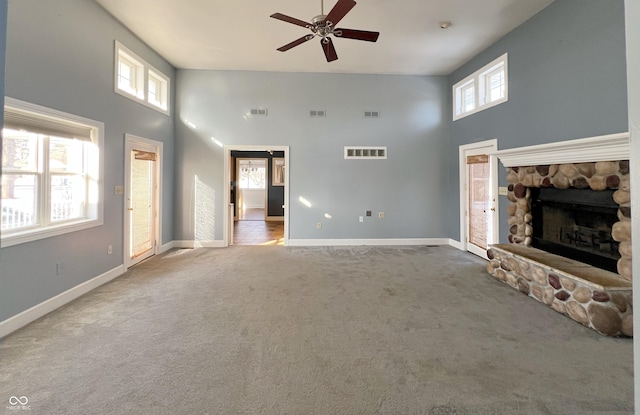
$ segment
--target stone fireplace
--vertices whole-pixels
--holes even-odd
[[[489,263],[487,268],[490,274],[554,309],[603,334],[633,336],[631,293],[632,292],[631,221],[628,133],[577,140],[548,145],[501,151],[497,154],[507,169],[509,244],[493,245],[488,251]]]

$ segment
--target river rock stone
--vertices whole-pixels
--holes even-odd
[[[570,187],[570,183],[569,178],[561,174],[558,174],[551,179],[551,182],[555,188],[562,189],[567,189]]]
[[[515,192],[509,192],[507,196],[508,200],[513,203],[517,202],[518,199],[516,197],[514,193]]]
[[[542,301],[543,301],[543,290],[540,286],[536,285],[531,285],[530,289],[531,293],[537,300]]]
[[[536,172],[541,176],[545,176],[549,174],[549,165],[539,165],[535,167]]]
[[[568,278],[561,278],[561,284],[566,290],[571,291],[575,290],[576,286],[576,282]]]
[[[552,308],[560,313],[565,314],[567,314],[566,306],[564,302],[556,299],[557,300],[553,300],[551,306]]]
[[[513,192],[517,199],[518,198],[524,198],[526,195],[526,188],[522,183],[518,183],[514,185],[514,190]]]
[[[521,269],[520,272],[520,276],[522,277],[529,282],[533,281],[532,280],[531,274],[529,270],[527,269]]]
[[[530,263],[526,261],[519,261],[519,268],[522,270],[529,270],[530,268]]]
[[[532,187],[534,184],[534,177],[530,174],[529,174],[525,176],[522,181],[522,184],[527,187]]]
[[[524,219],[525,223],[531,223],[533,219],[533,215],[531,213],[527,213],[524,215]]]
[[[556,289],[561,289],[559,278],[556,274],[550,273],[549,272],[548,277],[549,285]]]
[[[543,178],[541,183],[541,187],[548,188],[548,187],[552,187],[553,185],[550,178],[548,177],[544,177],[546,178]]]
[[[577,176],[578,175],[578,171],[574,165],[572,164],[563,164],[559,166],[559,169],[560,173],[568,178],[573,178]]]
[[[515,203],[510,203],[507,207],[507,214],[510,216],[514,216],[517,210],[517,204]]]
[[[619,162],[619,172],[621,175],[625,175],[629,174],[630,170],[629,169],[629,164],[630,166],[629,160],[623,160]]]
[[[566,308],[567,312],[571,318],[580,323],[584,325],[588,325],[589,319],[587,312],[583,306],[579,303],[575,301],[570,301],[566,303]]]
[[[531,268],[531,274],[534,281],[538,284],[542,286],[546,286],[548,284],[547,279],[547,275],[545,270],[541,268],[535,266]]]
[[[610,296],[608,293],[601,291],[595,290],[592,295],[592,299],[595,301],[600,302],[606,302],[610,300]]]
[[[623,317],[622,322],[622,326],[621,330],[624,335],[631,337],[633,337],[633,316],[632,314],[628,314]]]
[[[518,230],[518,229],[517,225],[512,225],[510,228],[510,232],[512,235],[516,235]]]
[[[619,252],[622,257],[632,257],[632,245],[630,241],[624,241],[619,244]]]
[[[523,242],[525,246],[531,246],[533,241],[532,242],[532,237],[526,237]]]
[[[609,175],[611,176],[607,176],[606,181],[605,179],[606,184],[609,189],[617,189],[620,183],[620,179],[618,175]]]
[[[530,211],[530,204],[528,199],[522,198],[517,201],[517,205],[519,210],[522,211],[522,216],[524,219],[524,215],[525,213]]]
[[[617,203],[621,205],[625,204],[630,203],[631,200],[629,191],[621,190],[617,190],[613,195],[613,200]]]
[[[607,307],[597,303],[591,303],[588,308],[588,313],[592,326],[600,333],[612,336],[618,335],[620,333],[622,326],[622,322],[618,311],[610,307]]]
[[[530,291],[530,288],[528,283],[522,278],[518,278],[517,283],[519,291],[526,295],[529,295]]]
[[[518,181],[518,174],[515,172],[512,171],[507,174],[507,182],[513,184],[517,183]]]
[[[633,276],[632,273],[632,260],[627,258],[622,258],[618,260],[617,267],[618,272],[621,276],[627,280],[632,281]]]
[[[611,295],[611,300],[610,300],[618,309],[621,313],[625,313],[627,310],[628,305],[627,302],[626,296],[622,294],[616,293],[615,293]]]
[[[577,176],[579,177],[575,177],[571,182],[571,185],[576,188],[581,189],[585,189],[590,187],[589,184],[588,180],[586,178],[582,176]]]
[[[549,174],[547,174],[551,177],[555,176],[559,170],[559,165],[555,164],[549,166]]]
[[[629,206],[620,206],[619,210],[622,217],[627,218],[631,218],[631,207]]]
[[[516,274],[520,274],[520,269],[518,261],[515,258],[511,257],[506,259],[506,262],[508,266],[510,271],[514,272]]]
[[[589,302],[591,299],[591,292],[588,288],[581,286],[576,289],[573,293],[573,298],[577,301],[584,304],[585,303]]]
[[[543,291],[542,300],[545,304],[550,305],[554,302],[555,298],[554,293],[554,289],[550,287],[546,287]]]
[[[607,189],[606,180],[605,176],[598,175],[594,175],[590,180],[589,182],[591,189],[595,190],[596,191],[601,191]]]
[[[591,178],[595,173],[595,164],[593,163],[580,163],[575,165],[577,169],[580,174],[587,177],[587,178]]]
[[[489,248],[488,250],[487,248],[486,254],[487,252],[487,257],[491,260],[493,260],[495,257],[495,255],[493,250]]]
[[[614,224],[612,228],[612,237],[615,241],[622,242],[631,240],[631,222],[623,221],[619,221]]]
[[[555,294],[556,299],[560,300],[561,301],[565,301],[570,298],[570,294],[566,291],[562,290]]]
[[[629,191],[630,189],[630,175],[625,175],[620,177],[620,181],[619,188],[621,190]]]
[[[514,288],[517,288],[518,286],[517,279],[514,275],[510,273],[506,273],[506,280],[507,284],[508,284]]]
[[[506,273],[501,269],[496,269],[494,276],[500,280],[505,281],[506,281]]]
[[[595,165],[595,169],[597,174],[606,175],[617,173],[619,169],[619,163],[615,162],[606,161],[602,162],[596,162]]]

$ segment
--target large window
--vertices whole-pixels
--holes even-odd
[[[266,181],[266,166],[264,160],[240,160],[240,166],[239,189],[265,189]]]
[[[116,41],[115,44],[115,92],[168,115],[169,113],[169,78],[139,57],[134,53]]]
[[[5,115],[2,133],[1,228],[2,246],[8,246],[95,226],[102,224],[101,151],[104,127],[101,123],[6,97],[5,103]]]
[[[500,57],[464,79],[457,83],[453,87],[453,121],[507,101],[508,99],[508,76],[507,53]]]

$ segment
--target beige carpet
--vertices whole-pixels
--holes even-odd
[[[449,247],[307,248],[259,247],[234,247],[226,249],[177,250],[148,260],[121,277],[0,341],[0,397],[6,404],[5,414],[344,414],[631,414],[633,407],[632,340],[603,337],[527,297],[485,274],[483,260]],[[7,408],[10,396],[28,397],[31,412]]]

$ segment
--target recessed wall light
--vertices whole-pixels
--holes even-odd
[[[450,21],[443,21],[439,23],[440,28],[443,29],[447,29],[451,27],[452,26],[452,22]]]

